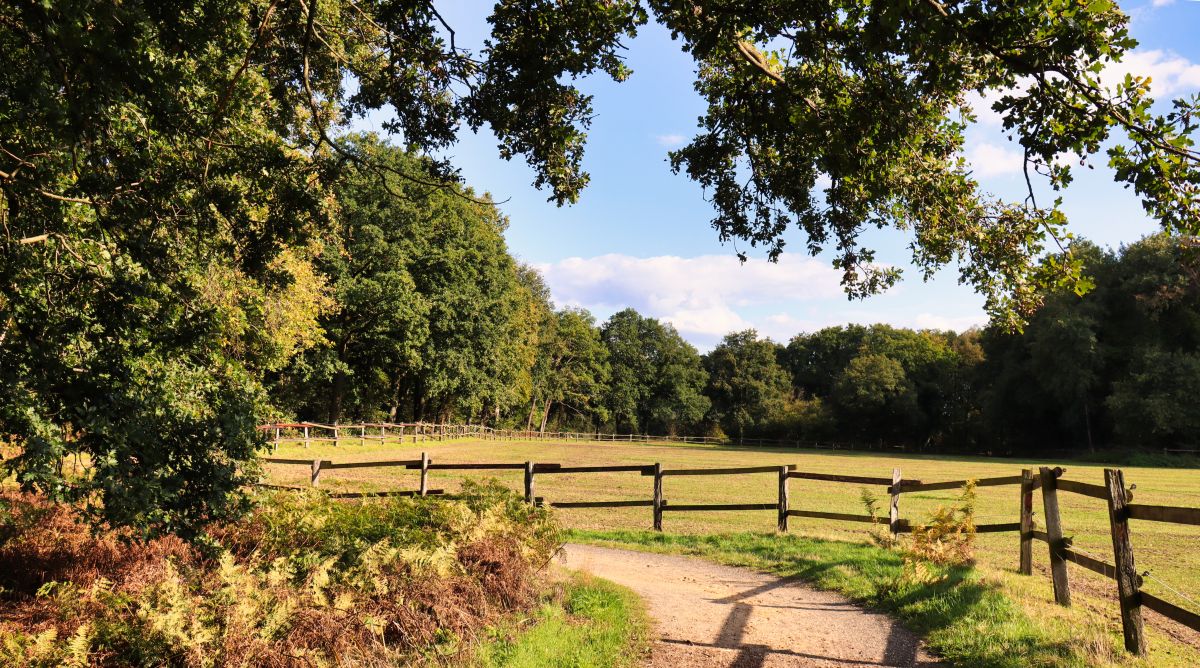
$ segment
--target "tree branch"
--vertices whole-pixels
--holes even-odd
[[[746,62],[777,83],[787,88],[788,84],[781,74],[774,71],[768,64],[760,51],[748,42],[739,40],[736,46],[738,51]],[[820,109],[809,97],[802,97],[803,102],[815,113],[820,114]]]

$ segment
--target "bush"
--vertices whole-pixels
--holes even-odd
[[[318,493],[278,492],[258,495],[256,511],[245,521],[219,527],[212,536],[218,548],[206,555],[172,538],[137,544],[118,531],[89,534],[73,511],[24,495],[0,495],[0,633],[0,664],[18,666],[96,665],[279,666],[397,665],[456,653],[491,621],[508,612],[530,606],[536,601],[535,574],[559,547],[559,533],[546,511],[523,504],[515,494],[493,484],[468,486],[460,498],[371,500],[360,504],[336,502]]]

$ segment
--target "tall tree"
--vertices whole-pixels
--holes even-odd
[[[616,430],[673,434],[682,429],[689,429],[701,422],[709,407],[709,401],[703,394],[706,377],[698,352],[677,333],[674,328],[655,319],[641,316],[632,308],[616,312],[601,328],[601,336],[608,350],[611,369],[611,380],[607,388],[605,401]]]
[[[726,335],[720,344],[704,357],[704,364],[709,376],[706,394],[711,400],[711,417],[726,433],[744,436],[768,425],[779,416],[790,393],[790,383],[786,372],[778,362],[778,345],[769,339],[759,339],[756,330],[751,329]]]
[[[607,350],[602,342],[593,316],[585,310],[567,308],[555,313],[546,322],[546,330],[540,333],[538,355],[533,374],[534,387],[527,424],[527,430],[536,425],[539,431],[546,431],[553,411],[557,408],[566,422],[590,426],[607,419],[607,411],[602,402],[603,389],[609,380],[610,372]]]
[[[501,234],[506,222],[489,203],[475,203],[469,191],[433,189],[393,175],[428,173],[428,166],[418,157],[368,135],[353,138],[349,145],[376,164],[390,168],[383,177],[353,165],[335,188],[339,209],[338,224],[328,229],[318,267],[335,291],[338,307],[321,320],[328,342],[297,359],[276,388],[296,398],[295,408],[310,417],[336,421],[347,417],[371,419],[383,415],[416,419],[479,418],[488,409],[507,408],[514,400],[513,389],[532,362],[525,343],[530,337],[525,308],[530,298]]]

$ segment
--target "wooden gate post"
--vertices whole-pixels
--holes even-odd
[[[900,496],[900,483],[902,479],[901,469],[897,467],[893,469],[889,515],[889,520],[891,533],[895,536],[899,533],[899,514],[898,507]]]
[[[428,474],[430,462],[426,452],[421,452],[420,473],[419,493],[422,497],[427,496],[428,488]]]
[[[655,463],[654,468],[653,495],[653,530],[662,532],[663,494],[663,480],[662,467],[661,463]]]
[[[1139,656],[1145,656],[1147,652],[1140,601],[1139,577],[1135,567],[1133,550],[1130,538],[1127,506],[1128,500],[1122,471],[1118,469],[1105,469],[1105,480],[1108,491],[1108,504],[1122,622],[1125,647],[1128,651]]]
[[[789,501],[788,476],[789,470],[788,466],[784,465],[779,467],[778,492],[778,531],[787,533],[788,529],[788,511]]]
[[[1061,551],[1066,547],[1063,537],[1057,493],[1057,479],[1063,470],[1056,468],[1040,467],[1040,476],[1052,578],[1055,600],[1059,605],[1070,606],[1071,601],[1067,562]]]
[[[526,460],[524,472],[524,487],[525,501],[530,504],[535,504],[534,469],[534,463]]]
[[[319,486],[322,461],[319,459],[313,459],[311,466],[311,476],[310,483],[312,487],[317,487]]]
[[[1032,533],[1034,529],[1033,516],[1033,486],[1034,479],[1032,469],[1022,469],[1022,481],[1020,487],[1020,550],[1019,573],[1026,575],[1032,575]]]

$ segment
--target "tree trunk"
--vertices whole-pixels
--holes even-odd
[[[545,403],[545,408],[542,419],[539,432],[544,433],[547,425],[548,419],[552,405],[552,401],[548,398]]]
[[[536,410],[536,406],[537,400],[536,395],[531,395],[531,404],[529,414],[527,420],[526,431],[532,431],[532,422]]]
[[[1085,424],[1089,447],[1089,451],[1093,454],[1095,453],[1095,448],[1092,436],[1092,432],[1090,424],[1090,413],[1086,399],[1084,403]]]

